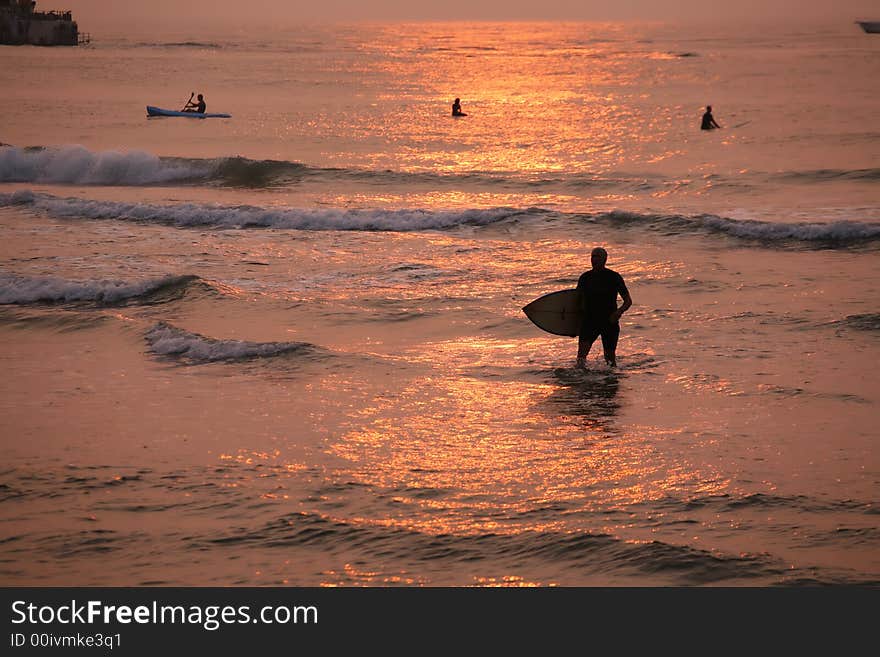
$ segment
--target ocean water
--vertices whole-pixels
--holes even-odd
[[[880,39],[849,25],[731,27],[612,24],[445,23],[281,26],[271,32],[94,35],[92,45],[74,49],[0,48],[0,328],[0,440],[0,582],[6,585],[707,585],[880,584],[878,413],[880,404],[880,156]],[[573,368],[577,341],[541,333],[520,310],[541,294],[573,286],[598,244],[627,282],[635,304],[623,318],[618,369],[608,370],[595,346],[586,371]],[[205,94],[209,111],[232,113],[232,119],[147,119],[146,104],[179,109],[192,91]],[[722,131],[698,130],[704,105],[711,104]],[[456,96],[468,117],[449,116]]]

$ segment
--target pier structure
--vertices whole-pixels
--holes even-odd
[[[80,37],[77,24],[73,19],[70,11],[36,11],[36,0],[0,0],[0,45],[37,45],[44,46],[67,45],[74,46],[88,41]]]

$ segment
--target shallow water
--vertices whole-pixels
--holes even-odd
[[[0,160],[0,305],[3,465],[0,568],[4,584],[365,585],[752,585],[878,582],[877,449],[880,204],[876,96],[861,82],[878,74],[877,43],[843,25],[794,34],[776,27],[760,38],[649,26],[504,24],[461,26],[423,24],[280,31],[265,42],[219,34],[153,43],[121,37],[74,50],[0,49],[4,122]],[[541,293],[574,286],[595,244],[605,245],[636,302],[624,318],[618,370],[607,370],[594,349],[587,372],[574,369],[575,341],[540,332],[520,310]],[[145,119],[142,105],[168,105],[169,90],[193,86],[179,60],[198,63],[209,110],[231,112],[231,121]],[[724,127],[708,135],[695,129],[707,101]],[[445,116],[453,97],[461,96],[468,118]],[[54,102],[42,116],[29,112],[50,88]],[[109,84],[118,90],[99,110],[95,100]]]

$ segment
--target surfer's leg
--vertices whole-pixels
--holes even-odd
[[[620,331],[619,323],[612,323],[604,327],[601,334],[605,360],[611,367],[616,366],[616,347],[618,342]]]
[[[592,346],[599,334],[599,329],[589,326],[582,326],[579,336],[578,345],[577,364],[581,366],[585,365],[586,358]]]

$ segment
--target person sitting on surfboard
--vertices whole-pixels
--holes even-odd
[[[585,367],[587,356],[596,338],[601,335],[605,359],[610,367],[616,367],[616,349],[620,331],[619,320],[621,316],[633,303],[622,276],[618,273],[605,267],[607,256],[606,250],[597,246],[591,253],[591,269],[580,276],[577,287],[582,316],[578,345],[577,367]],[[624,301],[618,309],[617,300],[618,293]]]
[[[452,116],[467,116],[467,114],[463,113],[461,106],[460,99],[456,98],[452,106]]]
[[[191,98],[182,110],[184,112],[190,112],[205,113],[206,109],[206,102],[205,102],[202,94],[198,94],[197,98],[199,102],[193,103]]]
[[[717,124],[712,114],[712,109],[711,105],[706,107],[706,111],[702,117],[701,130],[710,130],[718,128],[721,128],[721,126]]]

